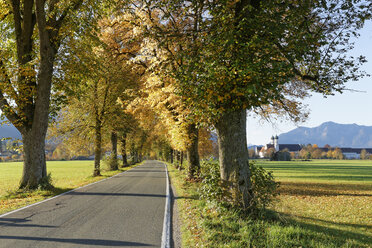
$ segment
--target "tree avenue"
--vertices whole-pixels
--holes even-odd
[[[223,186],[231,193],[233,204],[247,210],[254,208],[256,198],[250,168],[246,136],[246,111],[256,111],[266,118],[272,114],[286,115],[296,121],[306,118],[307,114],[299,101],[312,92],[328,95],[345,91],[345,82],[355,81],[366,74],[358,68],[366,61],[363,57],[350,57],[347,53],[353,46],[352,40],[370,15],[368,2],[356,0],[306,0],[302,1],[290,0],[221,0],[217,1],[195,0],[113,1],[109,9],[105,4],[87,0],[9,1],[0,0],[0,107],[3,114],[22,134],[25,159],[21,188],[37,188],[43,178],[47,177],[45,158],[45,138],[50,117],[58,111],[62,98],[66,104],[55,120],[79,143],[94,143],[95,159],[94,175],[100,175],[100,163],[104,140],[111,140],[113,155],[112,169],[117,169],[117,147],[119,141],[123,155],[123,166],[127,165],[127,150],[134,162],[147,155],[173,159],[173,155],[182,162],[184,152],[188,153],[188,179],[197,179],[200,170],[199,155],[201,136],[205,147],[212,147],[208,130],[214,129],[218,136],[220,176]]]
[[[246,111],[276,102],[283,103],[288,99],[288,89],[299,87],[303,92],[313,91],[328,95],[343,91],[345,82],[358,79],[364,74],[358,69],[365,59],[349,57],[346,53],[352,46],[351,37],[357,36],[356,30],[362,27],[367,14],[366,3],[346,0],[342,1],[263,1],[257,0],[225,1],[174,1],[160,0],[158,1],[140,1],[142,13],[141,18],[146,35],[152,39],[154,45],[169,55],[175,50],[171,65],[161,68],[175,79],[174,87],[192,113],[204,122],[214,126],[218,134],[221,177],[227,184],[234,195],[235,203],[246,209],[252,206],[254,198],[248,160],[248,153],[246,139]]]
[[[173,29],[181,30],[191,23],[182,20],[182,11],[177,14],[170,13],[172,21],[164,25],[158,15],[162,13],[158,8],[149,9],[144,1],[139,1],[140,6],[136,5],[128,14],[129,19],[142,43],[141,55],[137,57],[142,61],[146,61],[146,81],[138,102],[142,107],[153,108],[157,115],[166,126],[169,134],[169,142],[173,149],[187,154],[188,176],[191,179],[196,177],[200,169],[198,150],[198,141],[199,127],[193,115],[181,97],[175,94],[175,85],[174,78],[170,75],[169,70],[179,66],[181,62],[177,60],[176,55],[185,40],[183,35],[167,41],[163,46],[159,46],[159,42],[162,42],[169,32]],[[169,13],[166,5],[162,11]]]
[[[60,112],[59,122],[58,124],[60,132],[65,134],[66,139],[80,139],[80,143],[84,143],[89,142],[89,139],[94,140],[94,156],[95,154],[93,176],[99,176],[101,169],[100,162],[102,158],[103,142],[105,134],[109,132],[112,146],[113,157],[110,161],[113,170],[118,170],[117,149],[118,134],[125,136],[131,128],[127,126],[132,123],[132,118],[122,110],[121,106],[117,101],[119,98],[127,100],[130,98],[126,91],[135,89],[139,83],[141,75],[141,70],[137,68],[134,63],[128,63],[131,57],[129,54],[136,53],[139,47],[132,43],[126,51],[118,49],[118,35],[129,36],[131,31],[123,26],[119,29],[117,23],[117,19],[103,19],[99,20],[98,31],[87,35],[76,44],[70,48],[69,53],[74,55],[70,57],[69,63],[63,66],[64,78],[70,83],[60,88],[61,93],[66,95],[67,103],[66,110]],[[128,44],[128,40],[121,40],[119,41]],[[85,137],[80,137],[83,132]],[[122,141],[124,137],[120,137]]]

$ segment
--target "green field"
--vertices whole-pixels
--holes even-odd
[[[234,210],[208,202],[199,198],[198,188],[200,187],[200,183],[185,181],[186,172],[178,170],[171,166],[169,168],[172,184],[176,187],[177,196],[176,201],[180,210],[183,234],[182,240],[185,247],[284,247],[330,247],[334,248],[343,247],[372,247],[372,161],[342,160],[321,160],[305,161],[273,162],[260,160],[256,162],[273,173],[280,186],[279,190],[280,194],[270,207],[270,211],[266,214],[257,219],[252,219]]]
[[[16,192],[22,173],[22,162],[8,162],[0,163],[0,214],[44,199],[80,186],[103,179],[123,171],[123,169],[118,171],[102,171],[102,176],[98,177],[92,177],[94,161],[47,161],[47,170],[52,176],[52,182],[56,189],[49,191],[23,192]]]
[[[294,220],[305,228],[321,231],[333,236],[359,241],[362,243],[366,243],[370,242],[372,247],[372,161],[364,160],[314,160],[312,161],[299,161],[281,162],[257,161],[257,163],[273,173],[277,181],[281,182],[279,199],[272,208],[276,211],[289,218]]]
[[[283,161],[277,162],[271,161],[257,160],[257,164],[262,166],[269,171],[273,171],[276,178],[280,181],[284,181],[289,182],[293,181],[312,182],[341,183],[350,184],[354,183],[359,184],[372,184],[372,161],[368,160],[323,160],[301,161]]]

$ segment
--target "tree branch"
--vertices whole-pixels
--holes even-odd
[[[57,30],[58,33],[65,19],[71,10],[72,11],[79,9],[83,2],[83,0],[74,0],[73,3],[66,8],[61,15],[58,20],[55,20],[55,24],[57,24],[54,26]]]
[[[301,73],[297,68],[295,63],[292,59],[288,58],[288,57],[284,51],[285,49],[278,43],[274,44],[276,45],[283,57],[285,57],[290,64],[291,64],[293,72],[302,80],[305,81],[311,81],[316,83],[319,82],[319,77],[318,75],[314,76],[306,74]]]
[[[22,56],[23,58],[22,49],[22,33],[23,35],[22,28],[22,18],[20,14],[20,0],[12,0],[11,3],[12,7],[12,11],[14,19],[14,23],[16,36],[17,52],[17,56],[19,61],[21,61]]]
[[[9,9],[7,13],[2,13],[0,17],[0,22],[5,20],[11,13],[12,15],[12,11],[10,10]]]
[[[12,107],[10,105],[7,100],[4,96],[3,92],[0,89],[0,108],[6,117],[22,134],[24,130],[24,128],[23,123],[22,123],[20,118],[19,117],[14,111]]]
[[[18,106],[19,104],[19,97],[17,93],[14,88],[13,89],[12,83],[8,74],[5,67],[4,63],[0,58],[0,71],[5,79],[4,81],[9,85],[9,89],[11,92],[11,94],[15,101]]]

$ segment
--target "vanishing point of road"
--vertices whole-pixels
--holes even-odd
[[[56,248],[61,247],[160,247],[161,243],[166,195],[166,176],[164,163],[154,161],[146,161],[144,164],[111,178],[76,190],[37,205],[32,206],[0,218],[0,247],[22,248],[27,247],[37,248],[48,247]]]

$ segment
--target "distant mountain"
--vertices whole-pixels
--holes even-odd
[[[248,149],[255,149],[257,147],[262,147],[259,145],[248,144]]]
[[[340,147],[367,148],[372,148],[372,126],[363,126],[355,124],[340,124],[333,122],[326,122],[315,128],[299,127],[293,130],[286,133],[279,135],[279,144],[316,144],[321,147],[327,144],[333,147],[337,146]]]
[[[8,138],[17,139],[21,139],[21,135],[17,129],[12,125],[2,124],[4,125],[0,125],[0,138]]]

